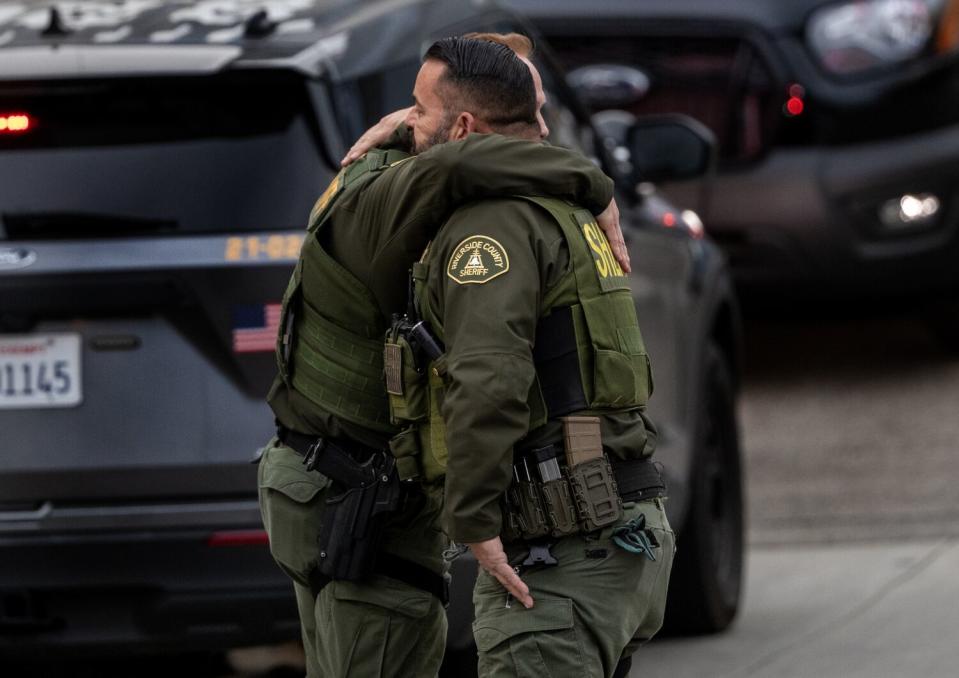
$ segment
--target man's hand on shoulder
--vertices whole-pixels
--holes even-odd
[[[529,588],[514,569],[510,566],[500,538],[496,537],[485,541],[467,544],[480,565],[487,573],[495,577],[509,593],[528,609],[533,607],[534,602],[529,592]]]
[[[341,166],[345,167],[361,157],[371,149],[383,145],[393,135],[396,130],[408,117],[412,107],[407,107],[386,115],[376,124],[365,132],[348,151],[341,161]]]

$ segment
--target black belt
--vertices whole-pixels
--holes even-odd
[[[381,551],[377,556],[373,571],[377,573],[397,580],[436,596],[446,606],[449,600],[449,585],[447,579],[416,563]],[[362,462],[378,452],[363,445],[345,443],[318,436],[311,436],[278,426],[277,436],[281,443],[289,447],[302,456],[307,467],[311,469],[311,461],[315,463],[317,457],[322,454],[328,455],[328,459],[334,459],[340,455],[346,455],[357,461]],[[310,579],[311,591],[315,597],[331,580],[315,569]]]
[[[343,441],[338,441],[320,436],[303,434],[280,425],[277,429],[277,435],[280,441],[302,455],[306,454],[312,446],[316,445],[318,441],[323,440],[329,448],[338,450],[351,456],[357,461],[363,462],[377,452],[374,449],[357,443],[351,443]]]
[[[351,479],[350,486],[365,486],[376,480],[372,474],[357,470],[349,460],[360,464],[364,463],[377,453],[375,449],[357,444],[346,443],[319,436],[303,434],[278,425],[277,438],[285,445],[304,457],[304,463],[309,471],[315,469],[320,455],[324,455],[326,464],[336,464],[337,477]],[[347,463],[337,464],[340,459]],[[324,454],[331,451],[335,454]]]
[[[657,464],[647,459],[640,459],[636,460],[610,460],[620,497],[625,501],[637,501],[665,497],[667,493],[666,483]]]

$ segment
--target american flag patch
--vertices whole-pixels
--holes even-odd
[[[281,313],[281,304],[272,303],[270,304],[233,306],[233,328],[232,332],[233,348],[234,353],[272,352],[276,344]]]

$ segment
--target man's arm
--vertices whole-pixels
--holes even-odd
[[[631,271],[629,256],[621,229],[619,209],[613,197],[612,181],[588,159],[573,151],[536,144],[540,148],[550,149],[541,154],[519,155],[508,159],[496,157],[496,148],[487,144],[479,148],[480,155],[461,165],[463,156],[461,148],[442,144],[423,154],[428,161],[447,165],[449,179],[458,181],[460,188],[466,188],[461,201],[513,194],[543,195],[549,197],[565,197],[587,208],[596,215],[598,224],[606,235],[616,260],[627,273]],[[345,167],[375,147],[412,151],[412,135],[410,130],[403,122],[411,109],[401,109],[384,117],[360,137],[340,163]],[[564,173],[556,184],[552,183],[556,171]],[[519,174],[511,176],[499,176],[505,169]],[[500,139],[499,135],[479,135]],[[607,187],[609,199],[605,200]]]
[[[614,183],[591,161],[580,153],[563,148],[496,134],[470,134],[467,139],[439,144],[390,170],[400,172],[412,195],[406,197],[424,206],[433,205],[446,211],[443,217],[464,202],[491,197],[503,197],[511,195],[533,195],[564,198],[580,204],[597,215],[607,209],[613,197]]]
[[[446,343],[449,385],[442,405],[449,455],[447,465],[445,519],[452,540],[469,544],[483,568],[492,573],[523,605],[533,605],[528,589],[508,564],[499,538],[503,521],[500,502],[512,478],[513,446],[529,432],[528,398],[535,376],[532,353],[543,281],[547,278],[548,256],[562,236],[556,231],[547,243],[538,233],[534,209],[521,201],[488,201],[456,212],[432,247],[430,289],[441,312]],[[478,259],[468,263],[479,242]]]

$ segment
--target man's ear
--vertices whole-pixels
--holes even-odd
[[[467,111],[463,111],[458,114],[453,123],[450,129],[449,140],[454,141],[465,139],[471,133],[477,131],[477,121],[474,115]]]

